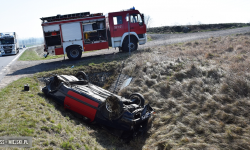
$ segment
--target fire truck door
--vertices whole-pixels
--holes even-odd
[[[113,29],[114,37],[122,37],[122,36],[124,32],[124,24],[122,23],[125,23],[125,19],[122,15],[120,16],[114,16],[113,18],[113,22],[114,28]]]
[[[130,17],[130,31],[132,32],[136,32],[137,34],[141,34],[145,33],[144,28],[144,26],[140,26],[140,22],[142,25],[142,20],[140,14],[131,14]]]

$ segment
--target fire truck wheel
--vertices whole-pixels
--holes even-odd
[[[70,47],[67,51],[67,55],[70,60],[73,60],[80,59],[82,54],[82,50],[77,46],[72,46],[74,47]]]
[[[131,52],[134,51],[136,51],[138,47],[137,41],[135,37],[131,37],[130,41],[130,45],[129,43],[129,39],[127,36],[124,41],[122,46],[122,50],[125,52],[129,52],[129,45],[130,47]]]

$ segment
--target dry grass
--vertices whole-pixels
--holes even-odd
[[[119,94],[125,96],[135,92],[141,92],[144,96],[147,102],[151,104],[156,111],[151,127],[147,134],[150,137],[145,141],[144,149],[177,149],[181,148],[194,149],[250,149],[250,119],[250,76],[249,72],[250,66],[250,36],[247,34],[244,35],[230,36],[206,39],[202,40],[178,44],[161,46],[147,49],[139,53],[134,54],[130,59],[126,61],[126,67],[123,71],[127,74],[135,77],[135,79],[130,86],[122,90]]]
[[[212,38],[197,41],[149,48],[135,52],[129,58],[124,53],[120,55],[123,59],[107,63],[102,63],[103,59],[86,61],[86,62],[78,65],[74,68],[67,67],[48,72],[42,72],[34,76],[34,78],[23,78],[11,84],[0,91],[0,101],[2,102],[1,115],[0,136],[14,135],[25,136],[33,136],[34,145],[33,149],[147,149],[250,149],[250,119],[250,76],[249,72],[250,60],[249,48],[250,46],[250,34]],[[120,62],[125,59],[125,66],[123,73],[134,77],[133,82],[119,93],[126,97],[133,93],[138,92],[143,94],[147,103],[151,104],[156,112],[151,121],[148,132],[142,137],[135,138],[128,145],[118,140],[107,132],[93,125],[86,124],[76,118],[70,113],[66,112],[51,100],[44,97],[40,90],[38,81],[34,80],[39,76],[48,76],[52,74],[75,74],[78,70],[83,70],[87,72],[102,72],[111,71],[114,77],[121,66]],[[30,83],[31,92],[23,92],[22,89],[25,83]],[[105,87],[107,88],[115,78],[112,78]]]

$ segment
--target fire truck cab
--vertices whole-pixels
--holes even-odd
[[[74,14],[60,15],[49,17],[41,18],[45,44],[43,50],[50,54],[57,55],[66,54],[68,58],[72,60],[81,58],[82,52],[87,51],[106,49],[110,47],[114,48],[118,47],[120,51],[128,52],[130,47],[131,52],[137,50],[138,46],[146,43],[147,41],[146,26],[144,22],[144,15],[139,12],[133,8],[132,9],[116,12],[112,12],[105,15],[101,13],[91,14],[88,12],[78,13]],[[130,33],[130,44],[128,36]]]

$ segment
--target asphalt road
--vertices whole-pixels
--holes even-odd
[[[8,55],[2,56],[0,53],[0,83],[1,81],[4,77],[6,75],[7,71],[8,70],[10,65],[20,57],[18,56],[22,56],[20,55],[28,48],[22,48],[24,49],[20,49],[18,54],[14,55]]]

